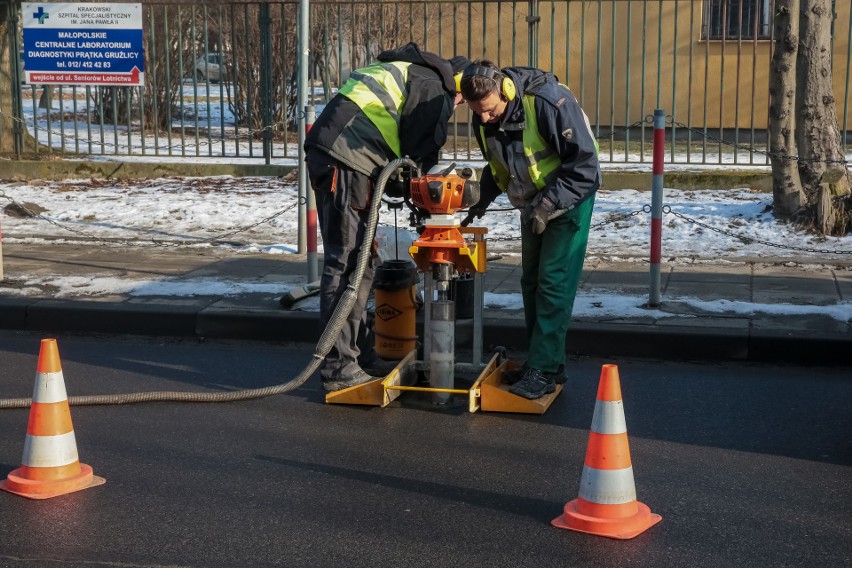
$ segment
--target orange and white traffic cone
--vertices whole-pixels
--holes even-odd
[[[631,539],[662,520],[662,516],[651,513],[649,507],[637,500],[622,401],[617,365],[603,365],[578,497],[564,506],[563,514],[551,522],[555,527],[618,539]]]
[[[35,383],[23,453],[22,466],[8,474],[7,479],[0,482],[0,489],[32,499],[44,499],[104,484],[104,479],[94,475],[91,467],[79,461],[68,401],[57,346],[55,339],[43,339],[41,345]]]

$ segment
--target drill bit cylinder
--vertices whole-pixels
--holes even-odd
[[[429,380],[431,388],[440,388],[453,389],[455,384],[454,369],[455,321],[455,303],[448,299],[449,286],[453,270],[453,265],[448,263],[438,263],[433,266],[433,277],[436,283],[437,300],[431,303],[430,321],[431,339],[429,365]],[[450,398],[450,393],[434,393],[433,401],[438,404],[446,404]]]

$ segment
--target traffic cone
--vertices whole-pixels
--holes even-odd
[[[103,478],[94,475],[91,467],[79,461],[66,391],[57,346],[55,339],[43,339],[41,345],[35,383],[23,453],[22,466],[10,473],[5,481],[0,481],[0,489],[32,499],[44,499],[96,486],[106,482]]]
[[[662,516],[650,512],[649,506],[637,501],[617,366],[609,364],[603,365],[578,497],[566,504],[562,515],[551,522],[556,527],[618,539],[631,539],[662,520]]]

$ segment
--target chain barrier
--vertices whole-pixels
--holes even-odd
[[[36,213],[30,210],[24,205],[18,202],[10,196],[6,195],[5,191],[0,190],[0,197],[9,201],[10,203],[23,211],[31,217],[43,220],[64,230],[74,233],[86,238],[92,238],[92,236],[73,228],[65,226],[53,220],[38,213]]]
[[[261,225],[265,224],[282,215],[290,211],[300,205],[305,205],[308,200],[304,197],[298,197],[294,203],[284,209],[277,212],[253,224],[236,229],[205,240],[204,242],[213,242],[220,241],[228,237],[244,232]]]
[[[727,231],[707,224],[687,216],[674,210],[668,205],[663,205],[663,213],[667,214],[671,214],[689,223],[720,234],[737,239],[746,244],[752,244],[756,243],[770,247],[795,251],[800,252],[823,254],[834,254],[839,255],[852,254],[852,250],[834,250],[800,247],[776,243]]]
[[[506,237],[498,236],[487,238],[488,242],[505,242],[516,241],[521,240],[521,235],[515,236],[504,236]]]
[[[645,205],[640,209],[624,214],[620,214],[593,225],[590,226],[590,231],[599,229],[607,225],[611,224],[634,217],[643,212],[647,213],[651,212],[651,205]]]
[[[252,224],[208,238],[189,241],[164,240],[162,239],[112,240],[113,243],[134,246],[150,245],[166,247],[174,247],[185,246],[189,244],[225,244],[233,246],[242,246],[241,243],[228,242],[224,239],[246,231],[271,221],[300,205],[306,204],[306,198],[300,196],[293,204]],[[104,240],[104,237],[93,235],[58,222],[50,218],[30,210],[24,205],[0,190],[0,198],[5,199],[31,217],[42,220],[59,228],[75,234],[88,240]]]
[[[603,140],[610,137],[617,132],[624,131],[641,126],[644,124],[653,122],[652,117],[649,122],[647,115],[644,119],[637,121],[632,124],[628,126],[614,127],[608,132],[595,134],[595,140]]]

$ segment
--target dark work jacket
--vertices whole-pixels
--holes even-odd
[[[498,123],[484,125],[474,113],[473,126],[480,148],[495,148],[503,153],[512,175],[518,178],[516,173],[519,168],[527,169],[522,137],[526,122],[523,98],[525,94],[533,94],[535,98],[534,106],[539,133],[548,146],[561,157],[561,166],[549,175],[541,193],[555,203],[557,211],[571,209],[595,193],[600,186],[601,177],[596,144],[586,116],[573,94],[551,74],[537,69],[524,67],[512,67],[501,70],[516,84],[517,96],[508,103],[502,120]],[[491,203],[501,192],[491,173],[490,168],[486,166],[481,181],[481,203]],[[517,208],[522,209],[532,201],[539,192],[535,186],[512,189],[509,195],[510,202]],[[489,141],[481,139],[483,129]]]
[[[455,86],[452,69],[448,61],[432,53],[420,51],[416,44],[410,43],[400,49],[382,52],[378,57],[379,61],[409,62],[405,101],[400,112],[399,134],[402,154],[416,161],[426,171],[439,161],[440,149],[446,141],[449,120],[454,110]],[[355,103],[339,93],[332,99],[319,116],[306,137],[305,146],[306,152],[323,152],[356,171],[376,179],[384,166],[397,157],[385,141],[378,129]]]

